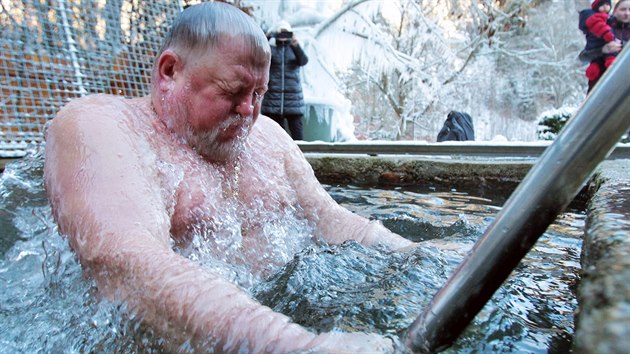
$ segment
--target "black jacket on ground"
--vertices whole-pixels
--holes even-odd
[[[450,141],[461,141],[474,140],[474,131],[472,119],[469,114],[455,111],[451,111],[448,115],[443,127],[438,134],[437,142]]]
[[[302,88],[300,80],[300,67],[307,64],[308,58],[299,45],[295,46],[285,45],[275,45],[271,42],[271,49],[272,53],[269,78],[268,90],[264,96],[261,109],[261,113],[265,115],[300,115],[304,114],[304,102]]]

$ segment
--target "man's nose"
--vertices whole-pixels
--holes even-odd
[[[253,96],[254,95],[247,95],[247,96],[240,100],[236,107],[236,113],[240,114],[242,116],[248,116],[253,115],[254,110],[255,106],[255,102]]]

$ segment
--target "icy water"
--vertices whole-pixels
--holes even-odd
[[[294,259],[267,280],[256,284],[247,290],[264,304],[288,315],[296,322],[317,331],[332,330],[365,331],[396,335],[405,329],[428,302],[499,210],[506,197],[474,189],[385,189],[327,185],[327,189],[339,203],[357,213],[382,222],[389,228],[413,240],[422,242],[422,246],[412,251],[395,253],[382,249],[367,248],[352,242],[333,247],[312,246],[297,254]],[[107,353],[114,352],[137,353],[160,352],[161,341],[144,332],[136,319],[127,318],[123,304],[102,301],[97,297],[93,281],[82,276],[81,269],[67,243],[57,232],[42,184],[42,155],[36,151],[19,162],[9,165],[0,178],[0,353]],[[579,211],[564,213],[541,239],[533,250],[447,353],[565,353],[570,351],[574,327],[573,316],[577,306],[574,291],[578,282],[579,262],[584,215]]]

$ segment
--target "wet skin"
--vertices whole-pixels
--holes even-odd
[[[336,244],[351,238],[369,246],[380,242],[395,248],[410,246],[411,242],[337,205],[316,180],[312,170],[297,146],[274,121],[259,115],[261,96],[266,88],[269,60],[251,60],[247,49],[237,45],[206,55],[183,58],[168,49],[159,59],[152,96],[130,100],[106,95],[92,95],[73,101],[55,117],[47,132],[45,171],[46,186],[60,231],[68,237],[83,266],[96,279],[100,292],[110,298],[127,302],[132,310],[176,346],[188,340],[197,349],[212,347],[219,351],[282,352],[307,350],[328,351],[388,351],[392,342],[377,335],[340,333],[314,334],[291,322],[287,317],[259,304],[236,285],[174,251],[185,247],[195,233],[203,232],[209,242],[236,245],[238,256],[233,260],[244,263],[261,276],[278,266],[265,255],[271,247],[262,236],[261,220],[281,219],[288,214],[310,226],[314,240]],[[224,220],[229,217],[238,219],[238,230],[226,233]],[[301,247],[304,240],[285,240],[288,252]]]

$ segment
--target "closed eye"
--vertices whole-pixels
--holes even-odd
[[[260,91],[255,91],[253,95],[253,104],[256,104],[261,102],[264,96],[264,91],[258,92]]]

